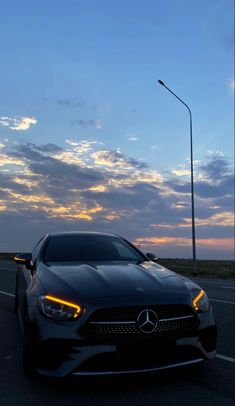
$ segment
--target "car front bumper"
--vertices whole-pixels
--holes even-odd
[[[49,320],[35,308],[32,309],[33,319],[31,325],[31,352],[37,373],[54,377],[64,377],[70,375],[96,375],[121,374],[154,371],[182,366],[192,364],[215,357],[217,333],[213,313],[211,307],[208,312],[197,315],[197,326],[192,330],[173,334],[169,334],[159,337],[124,338],[114,339],[92,339],[79,333],[78,322],[60,322]]]

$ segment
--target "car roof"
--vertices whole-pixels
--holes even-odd
[[[65,232],[52,232],[47,234],[47,236],[51,237],[58,236],[72,236],[81,235],[86,236],[84,235],[102,236],[116,237],[120,237],[119,235],[115,234],[99,232],[87,231],[67,231]]]

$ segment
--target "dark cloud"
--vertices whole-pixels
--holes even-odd
[[[222,195],[226,195],[232,193],[234,183],[234,179],[233,175],[228,175],[228,177],[224,177],[217,185],[211,185],[206,182],[196,182],[195,187],[195,193],[199,196],[205,198],[218,198],[222,196]]]
[[[98,163],[100,159],[104,162],[107,162],[107,164],[112,164],[117,167],[126,167],[124,166],[132,167],[136,169],[145,169],[148,167],[147,163],[142,161],[131,158],[128,158],[125,154],[118,150],[102,150],[93,154],[94,158],[98,160],[97,161]]]
[[[49,144],[37,145],[31,143],[27,143],[29,144],[27,145],[32,147],[30,148],[40,152],[49,153],[56,153],[62,151],[62,148],[54,144],[50,143]]]
[[[159,206],[162,206],[162,200],[160,196],[157,188],[148,184],[144,183],[138,183],[133,186],[129,186],[117,188],[114,188],[104,193],[102,192],[98,192],[86,191],[81,194],[88,199],[93,199],[101,203],[106,207],[117,210],[146,210],[147,207],[152,204],[152,202],[157,200]]]
[[[234,179],[232,175],[229,175],[229,176],[218,184],[216,185],[212,185],[207,182],[203,181],[204,182],[195,181],[194,185],[195,195],[196,195],[203,198],[218,198],[229,193],[232,193],[232,189],[234,184]],[[190,182],[186,182],[182,183],[180,182],[176,179],[168,181],[165,183],[175,191],[181,193],[190,193],[191,191],[191,184]]]
[[[231,170],[231,165],[223,157],[213,156],[207,163],[199,167],[203,174],[206,180],[195,180],[195,195],[204,198],[220,198],[227,195],[233,195],[234,185],[234,175]],[[184,193],[190,193],[191,189],[191,183],[188,181],[181,182],[178,178],[173,178],[166,182],[167,185],[177,192]]]
[[[27,142],[22,142],[15,147],[13,151],[8,152],[8,155],[12,157],[26,159],[30,160],[35,160],[39,159],[45,155],[43,154],[49,154],[58,153],[62,151],[62,149],[56,145],[54,144],[47,144],[37,145],[33,143]]]
[[[25,143],[17,147],[17,151],[11,153],[12,156],[23,159],[27,159],[28,163],[28,168],[32,171],[34,175],[40,178],[42,177],[41,186],[42,191],[47,193],[51,197],[56,199],[60,198],[64,201],[68,199],[71,194],[67,194],[70,189],[79,189],[93,186],[104,181],[104,176],[100,170],[88,168],[84,168],[81,166],[67,163],[49,156],[45,155],[45,152],[59,152],[62,150],[51,144],[43,145],[39,147],[31,143]]]
[[[176,224],[182,221],[182,217],[186,217],[190,215],[190,209],[187,207],[179,210],[171,205],[175,202],[175,197],[170,197],[166,198],[161,196],[161,192],[158,188],[146,183],[137,183],[133,186],[127,186],[119,188],[114,188],[104,193],[88,191],[82,193],[83,197],[89,200],[93,200],[105,207],[118,213],[123,217],[122,223],[123,225],[125,216],[131,224],[135,223],[135,226],[143,233],[149,225],[156,224],[169,223],[172,225]]]
[[[15,176],[11,175],[7,173],[5,174],[1,174],[0,172],[0,188],[1,186],[0,192],[0,196],[9,196],[9,192],[6,190],[1,190],[3,189],[7,189],[14,190],[15,193],[18,193],[26,195],[30,193],[30,191],[28,187],[23,184],[20,184],[15,181],[14,180]],[[21,179],[27,179],[27,177],[22,177],[21,175]]]
[[[3,190],[4,188],[4,186],[1,186],[0,189],[0,200],[7,199],[9,196],[9,192],[5,191],[7,190]],[[1,182],[1,178],[0,180]]]
[[[85,101],[83,100],[76,100],[68,98],[59,98],[56,100],[56,104],[62,107],[77,108],[84,107],[85,105]]]
[[[92,127],[99,128],[100,126],[100,125],[99,121],[91,119],[87,120],[79,119],[75,119],[71,121],[71,124],[74,125],[84,128]]]
[[[220,207],[227,211],[229,210],[234,211],[234,193],[232,193],[229,195],[221,196],[216,199],[216,204]]]
[[[222,157],[218,156],[214,155],[216,156],[212,156],[211,160],[204,165],[201,165],[200,168],[207,176],[210,180],[215,181],[221,181],[228,176],[231,175],[231,169],[229,163]]]

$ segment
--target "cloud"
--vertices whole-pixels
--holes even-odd
[[[188,162],[178,165],[178,169],[174,169],[170,172],[174,175],[178,177],[189,177],[191,173],[191,163],[190,159],[187,158],[186,161]],[[201,177],[199,178],[203,177],[197,173],[197,169],[199,164],[200,164],[200,161],[196,160],[193,161],[194,167],[194,177],[196,178]]]
[[[78,154],[82,154],[86,153],[91,150],[92,150],[93,146],[97,144],[102,145],[102,143],[97,141],[93,141],[83,140],[79,141],[71,140],[67,139],[66,142],[68,144],[71,146],[72,146],[73,150],[74,151]]]
[[[210,158],[210,161],[200,167],[204,173],[206,173],[209,179],[214,182],[220,182],[226,176],[231,174],[231,169],[229,164],[223,156],[216,154]]]
[[[191,172],[190,169],[180,169],[176,170],[172,170],[172,173],[177,176],[186,176],[190,175]]]
[[[206,159],[204,164],[198,166],[195,175],[195,195],[201,198],[210,198],[215,199],[224,196],[228,197],[233,195],[234,175],[232,170],[231,165],[221,154],[210,154]],[[190,192],[190,180],[185,179],[184,181],[174,178],[167,181],[166,184],[176,192],[179,193],[185,193]],[[173,174],[179,176],[186,175],[188,170],[183,169],[178,171],[176,170],[172,171]]]
[[[94,160],[95,164],[99,166],[104,166],[108,167],[113,168],[114,171],[119,171],[119,168],[123,173],[123,170],[130,169],[142,169],[147,167],[146,163],[139,160],[136,160],[132,158],[128,158],[118,149],[116,150],[100,150],[95,152],[91,155]]]
[[[235,87],[235,81],[234,80],[230,82],[230,88],[234,89]]]
[[[9,129],[17,131],[25,131],[29,129],[31,125],[35,125],[37,122],[36,118],[34,117],[30,117],[18,116],[10,117],[2,116],[4,117],[0,117],[0,124],[4,127],[9,127]]]
[[[18,166],[24,166],[25,164],[24,160],[17,158],[14,157],[6,153],[7,154],[0,153],[0,167],[5,167],[5,169],[7,169],[6,167],[7,165],[11,165],[15,167]]]
[[[76,125],[83,128],[93,127],[99,129],[103,128],[102,127],[102,124],[100,120],[99,119],[95,120],[91,119],[87,120],[81,119],[75,119],[77,120],[73,120],[70,122],[74,125]]]
[[[103,179],[103,174],[100,172],[92,168],[84,168],[80,165],[64,161],[60,157],[61,149],[53,147],[51,152],[47,145],[38,147],[38,146],[32,143],[25,143],[18,146],[16,151],[11,153],[12,156],[18,158],[27,160],[27,168],[36,175],[41,177],[45,177],[45,181],[42,184],[43,189],[54,196],[59,196],[63,197],[63,193],[71,188],[86,188],[101,182]]]
[[[144,162],[125,155],[120,149],[109,150],[96,140],[76,140],[66,139],[65,149],[53,144],[38,145],[34,143],[22,142],[6,147],[0,151],[1,174],[0,179],[0,202],[2,234],[9,233],[9,224],[11,224],[12,242],[17,228],[16,223],[22,225],[21,234],[26,235],[27,231],[34,239],[37,232],[64,229],[98,230],[117,233],[125,236],[129,239],[148,244],[150,248],[155,246],[159,255],[172,256],[191,256],[191,218],[190,183],[187,177],[179,177],[172,173],[166,179],[157,171],[150,168]],[[233,226],[233,195],[232,172],[229,162],[224,156],[210,155],[196,168],[203,176],[195,179],[195,196],[196,226],[199,254],[216,253],[214,246],[222,256],[226,243],[232,238]],[[218,243],[221,239],[221,251]],[[6,244],[4,238],[0,243]]]
[[[68,98],[58,98],[55,103],[61,107],[65,107],[76,108],[84,107],[85,103],[85,101],[83,100],[76,100]]]
[[[0,124],[5,127],[9,126],[11,121],[12,121],[12,119],[8,117],[4,116],[0,117]]]
[[[138,137],[136,137],[132,135],[128,135],[127,138],[128,136],[128,141],[134,142],[138,140]]]
[[[161,245],[168,247],[170,243],[171,244],[176,246],[191,247],[192,243],[192,238],[173,237],[166,236],[162,237],[154,237],[136,238],[133,243],[138,246],[145,247],[155,247]],[[200,247],[209,247],[215,250],[219,248],[219,249],[230,250],[234,248],[234,243],[232,238],[197,238],[197,246]]]
[[[233,211],[228,211],[226,212],[219,212],[206,218],[195,218],[195,222],[198,229],[198,227],[212,226],[213,228],[222,226],[229,227],[233,227],[234,223],[234,215]],[[152,227],[154,227],[158,229],[168,229],[187,228],[191,228],[192,224],[192,220],[191,217],[187,217],[189,218],[183,218],[183,222],[182,223],[172,224],[153,224]],[[220,207],[216,206],[217,210]]]
[[[74,140],[66,139],[66,144],[68,144],[68,149],[67,147],[64,151],[62,149],[55,154],[54,153],[53,157],[66,163],[74,164],[75,165],[79,165],[83,167],[87,166],[90,159],[90,152],[95,146],[102,145],[102,142],[98,141],[82,140],[78,141]]]
[[[28,146],[35,150],[46,154],[57,153],[63,150],[62,149],[62,148],[54,144],[50,143],[41,145],[37,145],[32,143],[27,143],[27,147]]]

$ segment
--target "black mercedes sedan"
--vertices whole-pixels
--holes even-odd
[[[215,356],[216,348],[216,327],[211,306],[205,292],[194,282],[167,269],[158,264],[152,253],[144,254],[123,238],[112,234],[89,232],[72,232],[70,233],[52,233],[45,236],[39,241],[31,254],[18,254],[15,258],[18,268],[16,279],[15,306],[23,334],[23,363],[25,372],[56,377],[64,377],[70,375],[96,375],[132,373],[158,370],[193,364]]]

